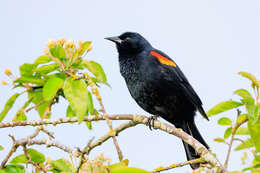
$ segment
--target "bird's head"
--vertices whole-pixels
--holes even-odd
[[[116,43],[117,49],[119,53],[126,54],[124,53],[130,54],[134,54],[138,53],[142,51],[146,48],[150,46],[151,46],[147,40],[139,34],[134,32],[126,32],[118,36],[114,37],[110,37],[104,38],[111,41],[115,43]]]

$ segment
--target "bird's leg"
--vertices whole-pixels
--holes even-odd
[[[158,116],[159,115],[154,115],[149,117],[148,117],[147,121],[147,125],[148,125],[150,130],[152,130],[152,128],[157,129],[155,128],[154,127],[154,121],[157,120]]]

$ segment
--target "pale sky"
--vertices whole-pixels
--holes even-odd
[[[141,33],[155,47],[165,52],[177,62],[203,101],[205,110],[209,110],[214,105],[221,101],[233,98],[232,91],[241,88],[248,88],[251,83],[236,74],[240,71],[246,71],[260,77],[259,65],[260,61],[259,45],[260,41],[260,1],[254,0],[232,0],[228,1],[220,0],[185,0],[181,1],[175,0],[158,1],[154,0],[142,0],[122,1],[118,0],[98,1],[77,0],[73,1],[63,0],[27,1],[1,0],[0,5],[0,18],[1,24],[0,31],[0,48],[1,52],[0,79],[8,79],[3,73],[5,68],[9,68],[18,75],[18,66],[25,62],[32,63],[38,56],[42,55],[48,39],[55,39],[62,38],[76,40],[93,41],[93,50],[85,58],[97,61],[103,66],[112,89],[102,85],[101,89],[105,107],[108,113],[136,113],[149,115],[138,106],[131,97],[119,72],[117,53],[114,45],[102,38],[118,35],[126,31],[133,31]],[[118,140],[125,158],[130,159],[130,166],[140,167],[147,170],[151,170],[159,166],[166,166],[170,164],[182,162],[186,160],[183,147],[180,139],[166,134],[157,130],[151,131],[147,127],[139,125],[120,134]],[[83,147],[92,136],[100,136],[108,131],[106,124],[99,122],[94,124],[94,130],[90,131],[83,125],[62,125],[54,127],[50,126],[50,130],[55,130],[56,139],[62,143],[72,147]],[[198,115],[196,121],[198,127],[211,148],[223,163],[227,150],[227,146],[213,142],[214,138],[223,136],[225,128],[217,126],[217,121],[220,116],[212,117],[208,123]],[[5,150],[0,152],[0,159],[7,154],[11,143],[8,134],[14,134],[18,139],[32,132],[32,128],[16,128],[0,129],[0,145],[5,146]],[[92,151],[91,158],[102,152],[114,162],[117,162],[117,155],[111,140]],[[0,109],[2,110],[5,102],[14,92],[7,86],[0,86]],[[242,168],[240,158],[243,154],[232,152],[229,166],[231,170]],[[68,155],[56,149],[46,149],[42,147],[33,147],[42,149],[44,153],[54,159]],[[54,107],[53,118],[62,117],[65,113],[64,105],[65,101]],[[20,98],[15,105],[17,109],[10,112],[4,121],[11,121],[16,111],[23,103],[24,98]],[[182,168],[175,169],[167,172],[185,172],[191,168],[187,166]],[[222,115],[235,118],[235,110]],[[29,115],[29,119],[39,119],[35,112]],[[120,122],[113,122],[114,128]]]

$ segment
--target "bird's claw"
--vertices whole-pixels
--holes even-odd
[[[157,128],[154,127],[154,121],[157,120],[158,115],[157,117],[157,115],[153,115],[153,116],[148,117],[147,121],[147,125],[148,125],[150,130],[152,130],[152,128],[156,130]]]

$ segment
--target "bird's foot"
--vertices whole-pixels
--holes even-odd
[[[146,125],[147,124],[148,125],[150,130],[152,130],[152,128],[156,130],[156,128],[154,128],[154,121],[157,120],[158,116],[157,115],[153,115],[153,116],[148,117]]]

